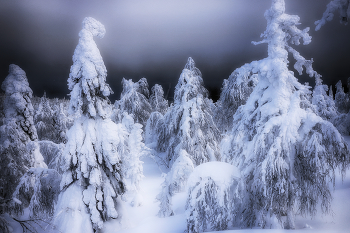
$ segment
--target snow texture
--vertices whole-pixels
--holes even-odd
[[[294,67],[301,74],[304,68],[310,77],[320,77],[312,68],[312,60],[306,60],[295,49],[291,48],[289,44],[299,45],[302,38],[305,44],[312,42],[307,29],[301,30],[297,28],[299,17],[285,14],[285,0],[272,0],[272,7],[264,14],[267,21],[267,30],[262,34],[263,40],[255,44],[268,43],[268,58],[245,65],[248,69],[257,75],[259,81],[248,99],[246,104],[240,107],[235,113],[232,132],[222,141],[222,155],[225,161],[238,166],[242,171],[241,185],[243,190],[240,196],[242,202],[241,217],[242,227],[280,228],[295,229],[295,216],[297,212],[302,215],[315,215],[318,202],[324,213],[330,213],[331,193],[329,186],[334,180],[334,173],[337,166],[344,173],[349,161],[349,150],[344,140],[336,128],[330,123],[315,114],[313,105],[309,101],[310,92],[309,87],[299,83],[292,72],[288,70],[288,51],[296,60]]]

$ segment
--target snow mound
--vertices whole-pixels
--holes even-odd
[[[194,186],[204,178],[206,177],[210,177],[215,183],[220,184],[227,184],[232,182],[232,178],[238,180],[240,177],[240,172],[238,168],[230,164],[223,162],[212,161],[212,162],[205,163],[200,165],[195,168],[193,172],[190,176],[187,182],[187,188],[192,187]]]
[[[90,215],[83,201],[83,197],[81,187],[75,182],[66,189],[66,191],[60,194],[57,207],[58,207],[56,217],[55,215],[54,225],[56,229],[60,232],[69,233],[93,233],[92,227],[90,219]]]

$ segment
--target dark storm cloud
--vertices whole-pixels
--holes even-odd
[[[266,56],[266,45],[252,46],[251,41],[260,39],[259,35],[264,31],[266,24],[263,14],[270,7],[271,0],[130,0],[126,1],[114,0],[99,1],[95,0],[22,0],[0,1],[0,82],[6,77],[9,64],[16,63],[26,71],[31,86],[35,94],[41,96],[45,89],[50,97],[62,97],[68,93],[66,83],[69,73],[73,53],[78,41],[78,36],[83,18],[87,16],[94,17],[105,25],[107,32],[105,38],[96,40],[108,71],[107,81],[115,92],[111,99],[119,98],[121,77],[131,78],[135,81],[146,76],[151,86],[158,82],[166,91],[171,88],[168,96],[172,96],[173,89],[188,57],[192,55],[203,75],[203,80],[216,99],[223,80],[236,68],[250,61],[260,59]],[[313,22],[321,17],[328,0],[286,0],[288,13],[301,15],[302,27],[310,26],[313,41],[310,45],[297,48],[308,58],[314,57],[316,70],[322,74],[327,85],[341,78],[345,80],[350,73],[348,64],[349,38],[348,29],[338,23],[336,18],[319,32],[314,32]]]

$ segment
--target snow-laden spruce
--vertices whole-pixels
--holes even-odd
[[[164,119],[164,115],[159,112],[155,111],[156,112],[152,112],[148,120],[147,121],[145,129],[144,138],[145,143],[149,148],[154,149],[157,147],[158,138],[160,134],[161,127],[163,123]]]
[[[10,213],[13,208],[10,206],[15,199],[12,196],[22,176],[31,168],[47,168],[39,149],[37,138],[38,138],[33,119],[34,111],[31,101],[32,91],[29,85],[25,72],[17,65],[11,64],[9,68],[9,74],[3,82],[1,87],[5,94],[4,104],[3,108],[4,112],[4,122],[0,129],[0,213],[0,228],[5,232],[9,231],[7,220],[3,217],[5,213]]]
[[[31,167],[46,167],[43,157],[40,153],[37,138],[38,138],[33,119],[34,111],[31,101],[32,91],[30,87],[25,73],[21,68],[13,64],[9,68],[9,74],[2,83],[2,89],[5,93],[4,108],[4,115],[5,113],[4,124],[0,129],[0,138],[1,146],[0,151],[1,155],[0,160],[0,196],[5,199],[11,198],[13,192],[22,175]]]
[[[327,7],[321,19],[315,22],[316,28],[315,30],[318,31],[321,27],[325,25],[327,21],[331,21],[334,17],[334,14],[337,10],[338,14],[339,12],[340,22],[346,25],[348,22],[350,15],[350,1],[348,0],[331,0],[327,6]]]
[[[157,196],[157,201],[159,201],[159,206],[158,217],[166,217],[174,215],[172,208],[172,196],[176,193],[185,191],[187,181],[194,169],[193,161],[189,158],[189,154],[185,150],[181,150],[178,158],[177,158],[168,174],[164,174],[164,180],[162,186],[161,192]]]
[[[151,89],[151,95],[149,101],[152,108],[152,112],[158,112],[164,115],[166,112],[168,108],[168,102],[165,98],[164,100],[164,93],[163,89],[161,85],[155,84]]]
[[[238,186],[240,175],[239,169],[234,166],[227,163],[219,162],[207,162],[196,167],[188,179],[187,188],[188,195],[186,205],[187,233],[196,233],[213,230],[214,231],[226,230],[231,226],[236,226],[235,218],[237,207],[235,205],[238,195]]]
[[[334,100],[328,95],[327,96],[328,86],[322,84],[322,80],[318,75],[315,79],[315,86],[312,95],[312,104],[315,105],[316,109],[316,113],[325,120],[331,121],[338,115],[337,108],[336,108]]]
[[[138,206],[142,205],[142,197],[140,193],[140,182],[144,176],[143,175],[143,169],[142,162],[139,157],[148,155],[149,150],[142,141],[142,125],[134,122],[132,115],[129,115],[124,111],[122,120],[122,124],[125,128],[124,137],[128,146],[128,150],[123,153],[122,158],[122,169],[123,175],[125,179],[126,191],[127,191],[123,198],[130,199],[130,204],[133,206]],[[121,137],[121,132],[119,136]]]
[[[122,154],[127,150],[124,139],[118,135],[123,131],[122,126],[113,123],[109,118],[111,107],[108,97],[112,91],[106,81],[107,72],[99,51],[93,39],[94,36],[103,37],[105,33],[105,28],[101,23],[90,17],[83,19],[83,27],[79,34],[80,39],[73,56],[73,63],[68,81],[68,86],[71,91],[70,110],[76,117],[73,125],[67,134],[68,140],[63,156],[64,164],[61,184],[61,190],[54,223],[60,231],[67,233],[87,232],[98,231],[103,228],[103,223],[110,219],[117,219],[120,215],[118,208],[118,196],[124,193],[124,186],[122,174],[121,161]],[[84,227],[74,228],[78,224],[85,224]],[[69,196],[73,193],[75,197]]]
[[[310,92],[308,86],[300,84],[292,71],[288,70],[288,51],[296,60],[294,67],[301,75],[304,67],[310,76],[319,76],[312,68],[312,60],[307,60],[298,53],[291,45],[299,45],[302,38],[305,44],[312,42],[308,32],[308,28],[300,31],[297,27],[300,17],[286,14],[284,0],[272,0],[272,7],[266,11],[267,29],[262,35],[263,39],[260,43],[268,43],[268,57],[245,65],[247,71],[257,74],[258,84],[248,99],[246,104],[238,109],[234,117],[232,133],[222,142],[222,156],[226,161],[236,165],[242,170],[241,184],[246,186],[242,196],[243,206],[241,219],[243,227],[273,228],[278,227],[295,229],[294,217],[296,213],[303,215],[315,215],[316,207],[319,203],[323,212],[329,212],[332,198],[329,185],[334,179],[335,168],[340,167],[343,174],[349,161],[349,151],[345,141],[335,127],[329,122],[324,120],[315,113],[309,99]]]
[[[210,161],[220,160],[219,145],[221,137],[220,133],[213,120],[211,108],[212,103],[208,96],[208,92],[204,87],[200,71],[196,67],[192,58],[188,58],[187,63],[180,76],[178,83],[175,88],[174,103],[165,114],[163,124],[159,125],[160,134],[158,138],[157,152],[166,152],[166,163],[170,168],[179,155],[180,150],[184,150],[188,153],[190,158],[195,166]]]
[[[339,80],[336,85],[335,103],[336,107],[340,114],[341,113],[348,113],[350,109],[350,101],[349,97],[344,91],[344,89],[342,85],[342,82]]]
[[[123,90],[121,94],[120,100],[115,102],[115,107],[121,115],[125,112],[133,115],[136,123],[139,123],[145,126],[148,119],[152,110],[151,106],[148,99],[149,94],[147,81],[144,77],[135,83],[130,79],[128,80],[123,77],[122,82]]]
[[[225,80],[224,81],[219,100],[215,103],[216,107],[214,114],[215,121],[220,131],[224,133],[230,131],[232,128],[233,117],[235,113],[240,106],[245,104],[247,100],[254,88],[257,84],[258,80],[256,75],[249,70],[245,70],[250,68],[249,65],[240,68],[236,70],[230,75],[229,79]]]
[[[57,135],[56,131],[54,127],[54,122],[53,115],[54,113],[50,105],[48,98],[46,98],[46,93],[44,93],[43,97],[40,98],[40,102],[38,108],[35,113],[34,117],[34,121],[37,131],[39,141],[40,140],[48,140],[56,142],[58,142],[54,139],[56,139]]]

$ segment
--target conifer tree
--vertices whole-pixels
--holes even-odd
[[[335,103],[332,98],[327,95],[328,87],[327,85],[323,85],[322,83],[322,79],[318,76],[314,79],[316,79],[316,83],[312,96],[312,103],[316,108],[316,112],[322,119],[327,120],[331,122],[338,114],[336,108]]]
[[[38,138],[33,119],[34,111],[31,101],[32,91],[29,86],[26,74],[18,65],[11,64],[9,68],[9,74],[3,82],[1,88],[5,92],[4,107],[4,122],[0,129],[0,206],[0,228],[5,232],[9,230],[7,220],[2,216],[5,212],[9,213],[12,209],[10,206],[13,193],[22,176],[31,168],[47,168],[39,149],[37,138]]]
[[[218,145],[221,135],[213,120],[211,108],[212,103],[208,98],[208,92],[204,87],[200,71],[196,67],[192,58],[188,58],[187,63],[180,76],[178,83],[175,88],[174,104],[165,115],[163,124],[158,125],[162,128],[158,140],[157,150],[166,152],[166,163],[170,168],[179,155],[180,150],[185,150],[189,155],[195,166],[210,161],[220,160],[220,155]]]
[[[301,74],[304,66],[308,75],[314,77],[319,75],[312,69],[312,60],[307,60],[298,53],[290,44],[299,45],[302,38],[305,44],[312,42],[308,32],[308,28],[300,31],[297,27],[300,17],[286,14],[284,0],[272,0],[272,7],[266,11],[267,29],[262,35],[263,39],[260,43],[268,43],[268,58],[245,65],[246,71],[256,73],[259,81],[257,85],[244,106],[238,109],[234,116],[232,134],[223,141],[222,148],[223,157],[226,161],[236,165],[242,170],[241,184],[245,190],[241,195],[242,201],[241,218],[243,226],[264,228],[281,227],[290,229],[295,228],[294,218],[297,211],[303,215],[315,215],[317,203],[320,203],[323,212],[329,211],[331,206],[331,192],[328,183],[334,181],[335,168],[339,166],[343,173],[349,162],[349,151],[346,143],[335,127],[315,114],[308,98],[309,92],[309,87],[299,83],[292,71],[288,70],[288,51],[296,60],[294,67]]]
[[[156,84],[152,87],[151,91],[150,102],[149,100],[153,112],[157,111],[163,115],[165,114],[168,108],[168,101],[164,99],[164,93],[163,89],[161,85]]]
[[[46,167],[41,154],[40,154],[37,140],[38,136],[34,124],[33,117],[34,111],[31,103],[32,91],[29,86],[25,72],[21,68],[13,64],[9,68],[9,74],[3,82],[1,87],[5,91],[4,110],[5,115],[4,124],[1,128],[0,140],[1,144],[0,153],[1,151],[0,172],[1,176],[0,191],[2,197],[6,199],[10,198],[21,176],[31,167]]]
[[[50,105],[49,99],[47,98],[46,97],[46,93],[44,93],[43,97],[40,98],[40,102],[37,110],[34,116],[34,120],[38,135],[38,138],[40,141],[45,140],[49,140],[55,142],[56,142],[56,137],[57,133],[54,127],[53,115],[53,111]]]
[[[245,104],[247,100],[254,88],[257,84],[258,80],[257,79],[256,74],[250,73],[245,71],[244,65],[242,68],[236,70],[230,75],[229,79],[224,81],[220,97],[216,104],[217,107],[215,113],[215,120],[220,131],[224,133],[230,131],[232,128],[233,117],[236,111],[240,106]]]
[[[329,88],[329,94],[328,94],[330,98],[334,101],[333,87],[332,84]]]
[[[342,85],[342,82],[339,80],[336,85],[335,103],[336,106],[338,111],[341,113],[348,113],[350,108],[350,102],[349,97],[344,91],[344,89]]]
[[[116,101],[115,106],[118,110],[120,115],[124,113],[122,112],[127,112],[128,114],[132,114],[136,123],[140,123],[145,127],[147,121],[152,111],[152,108],[150,104],[148,98],[149,94],[147,81],[144,77],[134,84],[131,79],[127,81],[124,77],[122,81],[123,90],[119,101]]]
[[[94,35],[101,38],[105,35],[105,28],[100,22],[90,17],[83,19],[83,27],[79,34],[79,42],[75,50],[67,87],[71,90],[70,113],[75,115],[74,123],[67,135],[68,139],[63,156],[64,162],[64,172],[61,183],[61,192],[56,210],[55,225],[63,232],[82,232],[86,233],[102,229],[104,222],[110,219],[117,219],[120,214],[118,210],[118,196],[124,193],[124,186],[121,168],[121,157],[125,150],[125,143],[123,138],[119,138],[120,127],[109,119],[111,108],[108,97],[112,92],[106,81],[107,72],[98,48],[93,39]]]

